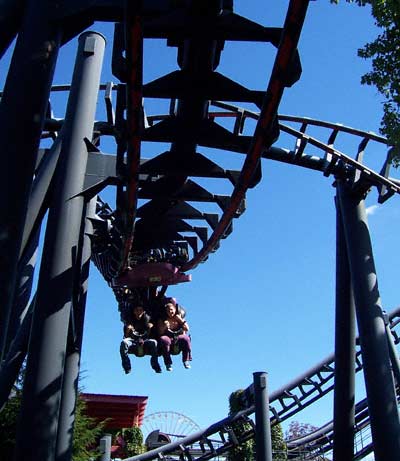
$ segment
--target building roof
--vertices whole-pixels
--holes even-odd
[[[106,419],[110,419],[105,425],[105,429],[117,429],[135,426],[141,426],[143,419],[148,398],[144,396],[138,396],[116,395],[82,393],[81,396],[86,404],[86,411],[87,415],[101,421]]]

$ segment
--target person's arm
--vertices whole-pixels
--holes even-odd
[[[176,315],[176,319],[178,320],[179,324],[179,328],[183,328],[181,329],[185,332],[189,331],[189,326],[187,322],[179,315]]]
[[[133,325],[129,324],[126,324],[124,327],[124,337],[127,338],[125,337],[130,337],[132,332],[134,331],[134,329]]]

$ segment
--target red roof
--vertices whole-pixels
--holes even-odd
[[[106,429],[117,429],[135,426],[141,426],[142,424],[148,397],[140,396],[114,395],[81,393],[81,397],[86,403],[86,412],[88,416],[101,420],[109,419],[105,426]]]

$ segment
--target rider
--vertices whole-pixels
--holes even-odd
[[[184,367],[187,369],[191,368],[190,362],[191,360],[191,345],[190,336],[186,333],[190,330],[188,324],[186,321],[178,311],[176,305],[172,302],[168,302],[165,306],[165,314],[158,322],[159,344],[167,371],[172,371],[171,346],[176,344],[179,349],[182,353],[182,359]]]
[[[131,373],[131,365],[128,353],[131,352],[138,356],[147,355],[151,355],[150,365],[156,373],[161,373],[161,368],[158,362],[157,340],[148,338],[151,329],[153,325],[150,321],[150,317],[146,314],[144,308],[140,305],[135,305],[132,310],[132,314],[124,326],[124,336],[120,346],[120,353],[122,362],[122,366],[126,374]]]

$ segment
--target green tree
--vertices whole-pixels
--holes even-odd
[[[273,455],[273,459],[277,461],[287,461],[286,446],[281,425],[278,423],[271,426],[271,438]],[[228,457],[229,461],[254,461],[255,457],[255,442],[254,438],[253,438],[230,450]],[[230,416],[246,408],[243,397],[244,390],[237,390],[232,393],[229,398],[229,414]],[[252,428],[250,422],[239,422],[234,428],[236,434],[240,435]]]
[[[285,441],[281,424],[278,423],[271,426],[271,438],[273,454],[273,461],[287,461],[287,449]]]
[[[86,404],[79,393],[75,413],[75,422],[72,453],[72,461],[87,461],[92,458],[96,458],[98,454],[98,442],[104,432],[104,426],[106,421],[99,422],[86,414]]]
[[[238,446],[231,449],[228,455],[229,461],[254,461],[254,456],[255,444],[254,437]],[[232,392],[229,398],[229,415],[231,416],[244,409],[245,407],[243,403],[243,395],[244,391],[242,389]],[[251,424],[248,422],[238,422],[234,427],[235,434],[239,436],[251,429]]]
[[[375,86],[380,94],[384,96],[383,107],[383,115],[380,130],[381,134],[387,137],[389,146],[392,146],[391,153],[393,163],[398,166],[400,162],[400,0],[345,0],[350,3],[355,2],[360,6],[371,5],[371,12],[376,25],[380,28],[380,32],[375,40],[366,44],[358,50],[358,56],[365,59],[372,59],[372,70],[361,77],[362,84]],[[340,0],[331,0],[331,3],[338,3]]]
[[[123,448],[126,456],[129,457],[137,455],[145,452],[146,450],[143,439],[143,434],[139,426],[134,426],[130,428],[123,428],[116,433],[116,439],[122,438],[125,444]]]

